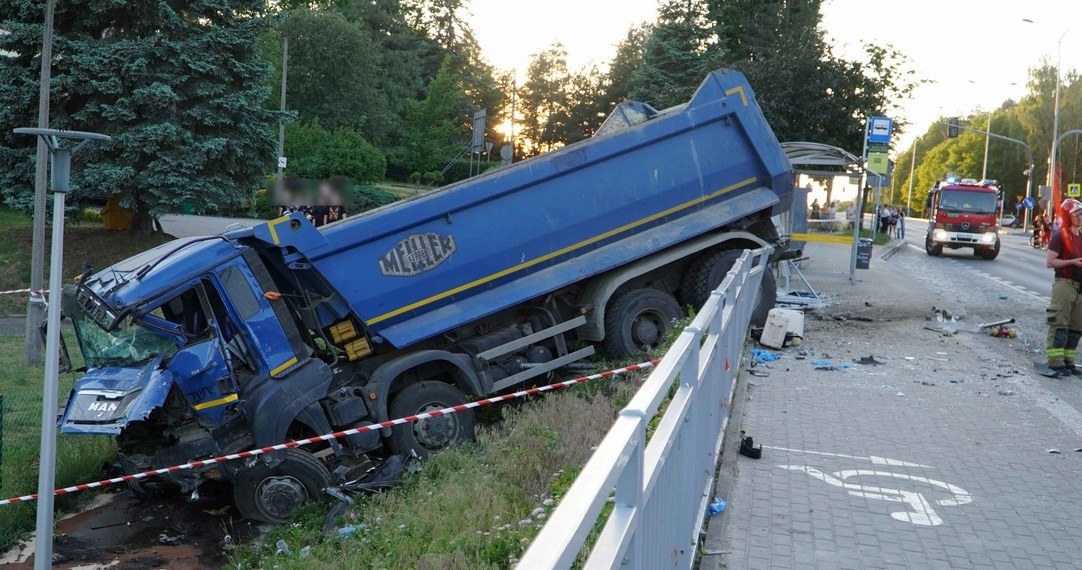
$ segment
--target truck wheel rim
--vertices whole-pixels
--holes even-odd
[[[458,431],[457,419],[452,414],[416,421],[413,425],[413,431],[415,438],[422,447],[429,450],[438,450],[448,446],[452,442]],[[450,406],[450,404],[439,402],[429,402],[418,409],[418,414],[442,409]]]
[[[309,495],[307,489],[299,480],[291,476],[280,476],[265,478],[259,485],[256,491],[259,504],[268,515],[275,519],[281,520],[286,518],[293,509],[309,501]]]
[[[665,329],[665,317],[653,311],[644,311],[635,317],[632,323],[632,337],[636,346],[642,346],[647,345],[651,347],[656,347],[664,333]]]

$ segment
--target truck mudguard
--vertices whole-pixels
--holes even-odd
[[[297,367],[288,375],[280,379],[267,379],[252,392],[245,400],[244,409],[251,423],[255,444],[258,447],[282,443],[285,439],[289,427],[307,407],[326,397],[332,377],[328,366],[320,359],[312,358]],[[317,434],[326,433],[330,431],[325,419],[322,425],[309,425],[309,421],[302,421]]]
[[[416,367],[433,362],[437,362],[452,366],[465,378],[474,394],[480,395],[487,394],[491,388],[483,383],[474,370],[469,356],[438,350],[425,350],[417,352],[413,352],[385,363],[375,370],[368,385],[374,386],[377,397],[374,402],[372,412],[375,416],[377,422],[388,420],[389,395],[392,382],[401,374]]]

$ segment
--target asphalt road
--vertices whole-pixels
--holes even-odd
[[[945,249],[942,257],[937,260],[944,266],[956,264],[969,271],[977,278],[993,281],[1019,292],[1041,300],[1047,301],[1050,295],[1052,282],[1052,271],[1044,265],[1045,251],[1029,246],[1027,235],[1020,230],[1012,229],[1003,229],[1000,236],[1001,242],[1001,252],[995,260],[990,261],[974,256],[971,249]],[[924,242],[928,226],[926,220],[907,218],[906,239],[909,246],[924,251]]]

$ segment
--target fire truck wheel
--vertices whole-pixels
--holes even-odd
[[[986,260],[994,260],[998,255],[1000,251],[1000,243],[997,241],[994,247],[984,249],[980,249],[976,251],[977,255]]]
[[[308,452],[300,449],[287,449],[279,452],[281,461],[273,467],[268,466],[263,457],[257,457],[254,466],[241,466],[234,482],[234,501],[241,515],[247,519],[274,524],[288,523],[292,511],[301,505],[321,498],[323,489],[331,485],[331,474],[324,463]]]
[[[933,244],[930,237],[927,237],[925,247],[927,254],[931,256],[938,256],[942,255],[943,251],[943,246],[940,244]]]
[[[475,441],[475,418],[472,410],[468,409],[454,413],[395,426],[392,430],[390,446],[393,452],[408,457],[414,452],[419,457],[424,458],[457,442]],[[422,381],[410,385],[394,397],[389,409],[390,419],[402,418],[442,409],[466,403],[465,395],[455,387],[442,381]]]
[[[629,291],[619,296],[608,305],[605,315],[605,329],[604,350],[610,357],[619,358],[630,356],[640,356],[658,347],[664,340],[673,323],[685,316],[681,307],[672,295],[656,289],[644,288]]]
[[[683,304],[692,306],[697,310],[705,303],[711,292],[717,288],[742,254],[743,250],[725,250],[713,252],[693,261],[685,272],[681,286],[681,296]],[[769,268],[764,272],[760,287],[760,298],[751,318],[751,327],[761,327],[765,324],[769,311],[776,305],[777,291],[775,277]]]

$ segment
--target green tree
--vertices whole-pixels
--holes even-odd
[[[550,151],[566,144],[566,135],[570,132],[569,93],[571,75],[566,64],[567,53],[562,44],[557,43],[549,48],[537,54],[532,58],[527,70],[525,83],[520,90],[522,116],[519,145],[526,157]]]
[[[134,230],[150,232],[152,216],[179,211],[187,201],[203,212],[217,212],[238,205],[250,196],[273,153],[272,129],[278,114],[265,109],[267,66],[258,59],[254,41],[269,27],[263,0],[113,0],[107,3],[88,0],[74,0],[57,4],[51,123],[52,127],[103,132],[113,137],[112,143],[93,145],[80,155],[81,166],[74,169],[75,198],[89,196],[103,198],[117,194],[136,213]],[[11,33],[0,36],[0,48],[16,55],[0,59],[0,117],[5,125],[34,125],[41,34],[43,2],[39,0],[5,0],[0,8],[8,17],[2,26]],[[26,205],[32,197],[33,139],[12,137],[9,129],[0,134],[0,178],[9,204]]]
[[[282,34],[289,37],[287,108],[297,113],[304,120],[316,119],[327,128],[349,127],[360,131],[367,140],[383,145],[395,126],[394,117],[380,83],[382,58],[380,47],[367,27],[348,21],[343,14],[326,10],[311,10],[303,9],[286,13],[279,29],[279,36],[271,41],[272,48],[264,55],[275,65],[274,95],[267,101],[277,107],[281,60]]]
[[[711,30],[706,19],[708,6],[704,0],[665,0],[659,5],[657,21],[650,29],[643,45],[641,63],[632,74],[631,98],[646,102],[660,109],[685,102],[694,90],[702,81],[708,69],[708,61],[705,55],[711,39]],[[630,58],[634,52],[634,43],[626,47],[630,53],[624,55]]]
[[[611,112],[618,104],[631,98],[632,94],[635,90],[634,76],[641,66],[644,58],[644,47],[651,28],[646,23],[629,29],[624,39],[617,44],[615,55],[609,63],[603,91],[599,94],[601,107]]]
[[[391,158],[395,166],[401,172],[424,172],[439,171],[469,141],[469,134],[465,127],[469,122],[469,110],[459,76],[451,70],[452,61],[448,56],[444,65],[430,83],[426,97],[419,101],[410,101],[404,122],[401,149]]]

